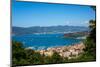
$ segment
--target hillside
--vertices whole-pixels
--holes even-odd
[[[12,27],[12,34],[17,35],[29,34],[42,33],[65,33],[76,32],[89,31],[89,28],[88,27],[76,26],[54,26],[42,27],[38,26],[28,27],[24,28],[26,27],[14,27],[16,26]]]

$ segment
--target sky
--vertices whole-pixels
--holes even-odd
[[[61,25],[76,26],[88,26],[88,24],[89,20],[94,19],[95,19],[95,13],[91,7],[89,6],[76,5],[66,4],[52,4],[48,3],[32,2],[21,2],[13,0],[12,1],[12,26],[24,27],[39,26],[54,26]]]

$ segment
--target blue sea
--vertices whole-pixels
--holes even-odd
[[[56,47],[63,46],[72,45],[76,43],[78,43],[82,40],[78,39],[72,38],[64,38],[64,34],[29,34],[27,35],[21,35],[17,36],[19,35],[12,36],[12,38],[15,42],[16,41],[23,43],[23,44],[25,48],[30,48],[36,50],[46,49],[50,47]]]

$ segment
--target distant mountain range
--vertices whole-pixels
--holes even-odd
[[[74,32],[78,32],[89,31],[89,28],[88,27],[78,26],[70,26],[64,25],[66,26],[54,26],[42,27],[38,26],[28,27],[24,28],[26,27],[17,27],[13,26],[12,29],[12,33],[13,35],[17,35],[30,34],[43,33],[65,33]]]

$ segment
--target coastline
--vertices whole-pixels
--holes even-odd
[[[84,50],[85,46],[82,41],[81,43],[80,41],[80,43],[72,45],[67,46],[55,47],[49,48],[45,50],[36,50],[36,52],[38,52],[42,55],[48,56],[52,56],[54,52],[57,52],[61,57],[70,59],[75,58],[82,54],[83,52],[84,54],[83,48]]]

